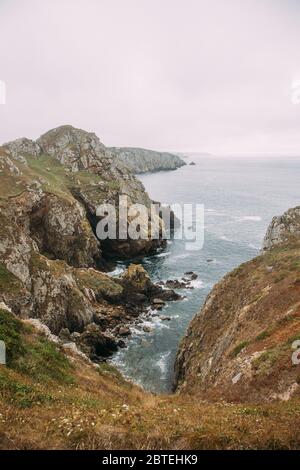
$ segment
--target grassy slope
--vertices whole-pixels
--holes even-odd
[[[290,384],[300,383],[300,366],[294,367],[291,360],[293,342],[300,337],[300,242],[295,240],[283,245],[278,246],[265,254],[242,265],[227,275],[212,291],[212,298],[198,316],[194,318],[189,329],[189,334],[184,338],[180,350],[185,353],[185,370],[179,381],[182,391],[199,395],[209,399],[221,399],[240,402],[269,400],[276,393],[283,393],[279,390],[287,390]],[[203,371],[211,357],[213,357],[210,371],[202,380],[199,371]],[[231,379],[239,372],[243,373],[243,377],[234,387]],[[205,338],[201,336],[205,330]]]
[[[98,203],[101,198],[101,191],[96,184],[103,183],[103,180],[100,175],[93,174],[83,170],[74,174],[66,169],[61,163],[51,156],[43,155],[38,158],[27,156],[26,159],[28,164],[27,166],[15,160],[11,160],[20,172],[19,176],[3,169],[0,173],[0,200],[20,195],[33,181],[37,181],[41,183],[42,189],[46,192],[54,194],[69,201],[74,200],[71,191],[79,187],[83,187],[88,190],[97,192]],[[105,184],[113,189],[117,190],[118,186],[117,182],[106,182]],[[7,156],[3,148],[0,147],[0,164],[1,158]],[[107,195],[107,191],[104,191],[103,198]]]
[[[295,425],[300,420],[300,403],[295,401],[262,406],[219,404],[209,404],[183,396],[155,396],[147,393],[122,378],[118,372],[106,364],[101,365],[99,371],[78,357],[67,357],[53,344],[5,310],[0,310],[0,336],[7,343],[8,366],[0,366],[0,449],[44,449],[48,448],[59,449],[146,449],[265,448],[297,448],[300,437],[299,426]]]

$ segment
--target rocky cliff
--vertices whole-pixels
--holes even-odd
[[[127,240],[99,241],[94,233],[98,219],[96,213],[97,206],[103,202],[114,204],[118,208],[119,194],[127,195],[129,206],[137,201],[149,208],[151,202],[143,186],[126,167],[116,160],[95,135],[69,126],[63,126],[47,133],[34,142],[27,139],[20,139],[0,147],[0,300],[21,318],[39,318],[54,334],[63,336],[66,341],[73,341],[91,357],[95,359],[107,356],[120,345],[125,345],[118,328],[132,323],[151,302],[154,297],[177,298],[176,294],[153,285],[142,267],[129,268],[126,277],[119,279],[113,278],[100,271],[106,268],[112,256],[127,258],[152,252],[164,245],[164,240]],[[128,294],[131,283],[135,286],[134,294]],[[137,279],[141,285],[138,290]]]
[[[110,150],[117,155],[117,159],[131,169],[134,173],[139,174],[147,172],[154,172],[164,170],[175,170],[187,164],[179,156],[165,152],[157,152],[155,151],[137,148],[120,148],[114,147]]]
[[[265,245],[274,247],[257,258],[244,264],[228,275],[215,286],[198,315],[193,319],[181,344],[176,363],[176,387],[179,392],[193,394],[209,400],[218,400],[252,402],[265,402],[275,400],[287,400],[294,396],[299,396],[299,367],[292,365],[292,347],[295,340],[300,338],[300,240],[296,236],[296,218],[298,213],[298,209],[289,211],[283,217],[274,219],[265,240]],[[293,238],[285,236],[293,233]]]
[[[296,207],[288,210],[283,215],[274,217],[271,223],[268,228],[266,235],[263,242],[263,249],[265,250],[269,249],[278,244],[300,238],[300,207]]]

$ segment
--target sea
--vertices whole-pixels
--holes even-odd
[[[204,235],[203,248],[195,250],[187,249],[186,239],[170,239],[165,250],[155,255],[144,258],[141,263],[154,281],[165,281],[171,279],[182,279],[187,271],[194,271],[199,277],[191,283],[193,288],[177,291],[184,297],[180,301],[168,303],[161,312],[153,311],[132,330],[132,335],[128,342],[127,348],[121,349],[112,357],[111,362],[127,377],[147,390],[156,393],[167,393],[171,391],[174,378],[174,363],[179,344],[191,320],[200,310],[207,296],[215,284],[227,273],[244,262],[259,255],[266,230],[273,217],[281,214],[289,208],[300,205],[300,158],[211,157],[194,154],[187,157],[187,165],[175,171],[151,173],[138,176],[153,200],[169,204],[198,204],[204,206],[204,224],[201,229]],[[112,275],[120,274],[127,266],[119,262]],[[169,317],[168,321],[160,317]],[[193,161],[196,165],[189,165]]]

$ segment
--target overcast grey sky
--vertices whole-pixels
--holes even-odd
[[[7,103],[0,106],[0,142],[23,136],[35,138],[51,128],[64,124],[70,124],[96,133],[106,145],[135,146],[165,150],[190,151],[203,151],[222,154],[250,154],[255,153],[300,154],[300,105],[291,104],[290,89],[293,80],[300,80],[300,0],[0,0],[0,79],[7,83]]]

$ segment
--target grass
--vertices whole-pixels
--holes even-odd
[[[258,405],[237,405],[222,403],[209,404],[201,401],[196,396],[170,395],[154,396],[127,381],[111,366],[103,362],[97,370],[74,355],[71,363],[58,348],[5,310],[0,310],[1,335],[5,337],[11,357],[8,367],[0,366],[0,449],[148,449],[160,450],[165,449],[290,449],[299,448],[300,432],[296,424],[300,418],[300,402],[295,400],[285,403]]]
[[[21,332],[23,328],[21,321],[19,320],[6,310],[0,309],[0,340],[4,341],[6,348],[6,354],[7,366],[12,367],[20,356],[25,353],[25,349],[22,341],[21,340]]]
[[[104,297],[105,298],[109,296],[110,297],[121,295],[123,289],[121,285],[116,281],[108,276],[97,271],[92,272],[78,269],[76,272],[76,275],[79,287],[82,289],[86,287],[92,289],[96,293]]]
[[[231,359],[235,358],[241,351],[247,347],[249,343],[246,341],[242,341],[244,342],[239,343],[230,353],[229,355]]]
[[[283,353],[282,349],[283,348],[279,347],[278,348],[274,348],[266,351],[262,353],[259,357],[252,361],[252,365],[254,369],[255,369],[257,374],[262,375],[267,375],[271,373],[275,364],[280,358]]]
[[[0,309],[0,339],[6,344],[6,358],[8,367],[41,383],[47,383],[53,381],[61,383],[73,383],[71,372],[72,370],[72,365],[63,353],[59,350],[55,344],[48,341],[42,336],[32,337],[32,329],[6,310]]]
[[[255,341],[262,341],[271,336],[271,332],[267,330],[264,330],[264,331],[260,333],[260,334],[256,336]]]
[[[0,173],[0,197],[5,199],[20,195],[34,181],[38,181],[46,193],[51,193],[70,202],[75,201],[71,193],[75,188],[84,187],[84,190],[93,192],[96,203],[100,203],[102,199],[106,198],[108,189],[115,191],[119,191],[119,185],[118,181],[111,181],[105,182],[101,176],[96,174],[91,173],[86,170],[80,170],[74,174],[70,171],[66,171],[66,167],[53,157],[44,154],[37,158],[30,156],[26,156],[28,166],[14,160],[13,163],[20,171],[19,175],[12,174],[5,165]],[[99,183],[104,183],[104,189],[98,186]],[[0,147],[0,159],[3,152]],[[3,153],[4,158],[8,156]]]
[[[6,268],[1,262],[0,264],[0,291],[10,292],[14,292],[20,289],[21,287],[21,282],[9,271]]]

